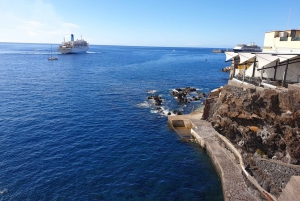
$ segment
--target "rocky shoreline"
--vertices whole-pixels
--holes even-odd
[[[203,119],[209,121],[218,133],[224,136],[238,149],[242,156],[248,173],[254,177],[260,186],[273,195],[278,198],[289,181],[292,176],[300,176],[300,90],[285,90],[263,89],[252,86],[243,86],[229,82],[230,84],[224,86],[218,96],[212,96],[206,100],[205,105]]]
[[[184,88],[179,88],[173,89],[170,93],[171,96],[176,99],[177,103],[181,103],[188,104],[195,101],[203,101],[209,96],[205,93],[200,91],[193,87],[186,87]],[[155,106],[155,108],[158,112],[163,113],[164,113],[163,107],[165,102],[164,98],[160,95],[154,94],[152,94],[147,97],[148,102],[149,101],[152,101]],[[180,115],[184,114],[180,111],[175,109],[171,109],[171,111],[168,111],[166,115]]]
[[[295,183],[300,182],[300,94],[300,90],[296,88],[284,89],[277,90],[260,88],[253,85],[242,85],[231,80],[228,84],[221,88],[212,91],[205,102],[201,120],[192,115],[182,115],[173,117],[169,116],[168,120],[178,134],[184,134],[186,139],[186,133],[190,133],[192,137],[197,139],[198,144],[207,150],[222,181],[224,200],[240,200],[240,195],[234,195],[233,188],[242,189],[244,184],[249,187],[245,189],[253,195],[255,200],[292,200],[292,197],[300,196],[300,192],[295,192]],[[229,177],[226,174],[230,175],[230,165],[223,161],[221,157],[225,157],[230,156],[228,160],[230,160],[240,166],[241,172]],[[212,129],[217,132],[212,137],[208,137]],[[239,179],[239,174],[244,176],[243,182]],[[239,180],[241,184],[234,184],[234,180]],[[219,145],[215,144],[215,140]]]

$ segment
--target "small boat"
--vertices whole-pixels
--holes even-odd
[[[224,50],[219,49],[215,49],[211,52],[216,53],[224,53]]]
[[[48,60],[58,60],[58,58],[57,57],[53,57],[52,54],[52,44],[51,46],[50,53],[50,57],[48,57]]]

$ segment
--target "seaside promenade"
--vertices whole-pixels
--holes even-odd
[[[217,133],[210,123],[201,119],[203,112],[199,110],[186,115],[168,116],[168,122],[184,141],[195,140],[201,147],[205,149],[210,157],[221,180],[223,192],[224,200],[245,200],[249,201],[256,200],[277,200],[274,196],[265,191],[256,181],[253,177],[249,175],[245,169],[242,157],[239,152],[226,138]]]

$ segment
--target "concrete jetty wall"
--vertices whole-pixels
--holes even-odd
[[[263,190],[259,185],[255,183],[250,186],[255,188],[249,188],[248,182],[244,181],[249,177],[249,174],[245,171],[242,159],[240,155],[237,150],[231,149],[233,146],[229,141],[225,142],[221,139],[219,135],[211,126],[209,122],[202,120],[191,120],[194,126],[191,130],[191,135],[195,138],[197,142],[201,147],[205,148],[213,163],[222,183],[223,193],[225,200],[267,200],[265,194],[269,194]],[[276,200],[271,194],[270,196],[271,200]],[[250,183],[254,182],[252,180]]]
[[[270,195],[261,188],[258,190],[260,186],[253,181],[245,181],[245,177],[249,176],[247,172],[244,169],[242,158],[238,154],[225,147],[230,147],[230,141],[224,143],[222,139],[219,138],[218,134],[210,124],[208,121],[200,120],[199,115],[196,118],[193,114],[187,115],[169,116],[168,121],[169,123],[179,135],[184,132],[186,137],[187,132],[194,138],[199,145],[205,149],[210,157],[221,180],[224,200],[245,200],[249,201],[254,200],[277,200],[271,195]],[[180,124],[180,127],[173,126],[173,121],[178,122],[181,118],[187,125],[186,127]],[[181,131],[185,129],[185,132]],[[225,146],[221,146],[222,143]],[[271,199],[267,199],[268,196]]]

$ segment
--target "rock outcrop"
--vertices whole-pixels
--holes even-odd
[[[209,120],[217,131],[228,138],[241,152],[248,170],[259,182],[263,188],[277,196],[279,196],[282,190],[292,175],[282,178],[277,178],[279,174],[276,173],[278,164],[274,165],[262,165],[262,162],[256,158],[266,159],[271,162],[275,161],[280,163],[282,167],[289,164],[300,165],[300,92],[296,90],[289,90],[279,91],[271,89],[264,89],[259,91],[255,88],[250,88],[244,89],[241,87],[226,85],[223,88],[218,98],[208,98],[205,105],[205,114],[203,118]],[[295,175],[300,175],[300,169],[295,168]]]
[[[221,69],[223,73],[224,72],[230,72],[232,68],[231,66],[227,66]]]
[[[203,102],[207,97],[207,93],[202,92],[197,89],[193,87],[186,87],[184,88],[177,88],[172,90],[170,94],[179,105],[182,104],[186,105],[192,102],[196,101]],[[184,111],[179,108],[171,110],[171,108],[170,108],[165,104],[169,102],[170,101],[166,101],[162,96],[163,95],[158,95],[156,94],[157,90],[148,90],[147,93],[151,93],[152,94],[147,97],[147,99],[150,104],[149,104],[152,109],[156,109],[158,113],[165,115],[182,115]]]
[[[187,88],[179,88],[172,90],[171,95],[177,98],[177,102],[182,103],[190,103],[192,101],[197,101],[202,99],[203,98],[207,97],[207,95],[206,94],[199,91],[198,92],[196,88],[189,87],[185,87]],[[187,98],[188,94],[189,96],[191,92],[195,92],[197,95],[198,96],[194,96]]]
[[[223,89],[210,112],[209,119],[217,131],[225,136],[235,144],[238,144],[243,149],[250,153],[254,153],[259,149],[270,158],[276,157],[276,160],[280,160],[286,163],[296,164],[300,164],[300,92],[295,90],[279,92],[271,89],[266,89],[259,92],[251,88],[244,90],[243,88],[226,85]]]

